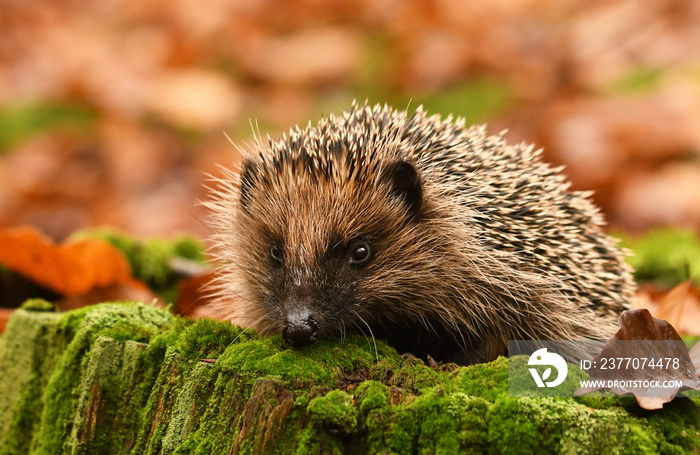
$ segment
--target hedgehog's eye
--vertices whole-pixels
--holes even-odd
[[[349,249],[349,263],[353,266],[357,267],[361,267],[367,264],[371,258],[372,254],[371,248],[369,243],[365,241],[361,240],[356,240],[350,244]]]
[[[273,245],[270,249],[269,253],[272,261],[275,266],[282,266],[284,262],[284,251],[282,247],[278,245]]]

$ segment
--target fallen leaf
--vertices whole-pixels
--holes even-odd
[[[600,386],[580,387],[573,395],[578,396],[606,388],[618,395],[633,394],[643,409],[661,409],[664,403],[671,401],[681,389],[691,389],[700,390],[700,381],[685,344],[671,324],[666,321],[654,318],[648,310],[643,309],[623,311],[618,320],[621,329],[605,344],[600,354],[593,359],[589,374],[589,381],[617,381],[618,385],[610,387]],[[668,368],[658,367],[635,367],[628,362],[625,367],[609,368],[610,360],[626,358],[652,360],[678,359],[677,367]],[[682,381],[682,387],[670,387],[662,388],[642,385],[653,381]]]
[[[178,298],[174,305],[174,312],[178,315],[199,317],[204,308],[211,300],[211,293],[206,291],[207,284],[211,282],[215,275],[215,272],[207,272],[179,282],[178,287]]]
[[[246,51],[242,53],[240,62],[249,73],[258,79],[293,85],[310,85],[348,79],[360,63],[361,55],[358,37],[352,30],[341,27],[335,28],[320,28],[303,31],[285,36],[263,36],[252,39]]]
[[[689,281],[681,283],[670,290],[666,291],[653,284],[647,283],[640,286],[632,303],[632,308],[647,308],[655,318],[667,320],[679,333],[687,335],[700,336],[700,293],[697,287]]]
[[[66,296],[77,296],[97,287],[134,282],[129,264],[120,251],[105,241],[97,239],[90,239],[58,245],[35,229],[30,227],[21,227],[0,231],[0,264],[46,288]]]
[[[700,342],[697,342],[689,351],[689,355],[695,367],[695,371],[698,376],[700,376]]]
[[[658,308],[657,313],[658,318],[666,320],[674,327],[679,326],[683,315],[683,309],[692,284],[692,280],[688,279],[677,285],[666,294],[662,300]]]
[[[212,71],[198,70],[167,71],[154,80],[148,104],[149,108],[169,122],[180,127],[208,130],[225,127],[234,123],[242,104],[240,95],[229,79]]]
[[[610,216],[619,217],[620,221],[626,225],[636,229],[643,229],[652,226],[697,226],[700,222],[700,211],[698,210],[700,198],[700,165],[694,162],[690,163],[674,161],[661,165],[655,165],[652,171],[644,169],[631,168],[620,182],[610,206]]]

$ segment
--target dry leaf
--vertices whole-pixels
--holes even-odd
[[[608,388],[618,395],[632,394],[636,397],[638,404],[645,409],[661,409],[664,403],[671,401],[682,388],[700,390],[700,381],[685,345],[673,326],[663,320],[654,318],[648,310],[644,309],[623,311],[618,320],[620,329],[606,344],[600,354],[594,358],[589,373],[589,381],[607,381],[611,380],[637,382],[629,386],[627,384]],[[602,359],[627,359],[625,358],[638,359],[678,359],[678,368],[621,368],[605,369],[608,363]],[[683,387],[663,388],[663,396],[649,396],[651,388],[640,385],[645,381],[682,381]],[[575,396],[581,396],[605,387],[581,387],[575,391]],[[655,343],[651,341],[668,341],[668,343]],[[618,343],[621,341],[634,341],[634,343]],[[660,387],[653,390],[661,391]]]
[[[665,320],[674,327],[679,327],[682,319],[684,306],[692,284],[692,280],[688,279],[676,286],[667,293],[662,300],[657,310],[657,315],[659,319]]]
[[[689,351],[689,355],[695,367],[695,371],[698,376],[700,376],[700,342],[697,342]]]
[[[241,106],[241,96],[229,79],[211,71],[197,70],[167,71],[154,80],[148,105],[153,111],[172,124],[182,127],[206,130],[227,127],[234,123]]]
[[[206,272],[188,279],[178,282],[178,298],[174,305],[174,313],[185,316],[197,316],[202,312],[202,307],[206,306],[211,300],[211,295],[206,290],[207,284],[211,282],[215,275],[215,272]]]
[[[57,293],[68,296],[81,295],[94,288],[133,282],[130,266],[121,252],[105,241],[96,239],[87,239],[82,241],[58,245],[31,227],[23,227],[0,231],[0,263],[11,270]]]
[[[698,210],[700,198],[700,166],[694,162],[688,163],[676,161],[661,165],[656,165],[652,171],[631,169],[620,180],[612,206],[612,211],[625,225],[640,228],[652,226],[695,226],[700,225],[700,210]]]
[[[679,333],[687,335],[700,336],[700,291],[689,281],[680,284],[668,291],[662,290],[656,286],[648,283],[640,286],[632,303],[632,308],[647,308],[655,318],[667,320]]]
[[[240,60],[245,69],[257,78],[292,85],[314,84],[346,79],[353,73],[360,61],[360,54],[358,38],[350,29],[339,28],[318,28],[278,37],[260,37],[251,40],[250,45]]]

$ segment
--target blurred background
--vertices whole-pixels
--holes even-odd
[[[463,115],[469,124],[487,122],[493,134],[507,128],[509,142],[534,141],[552,163],[564,164],[575,189],[593,190],[612,228],[633,233],[664,225],[700,229],[700,2],[683,0],[494,0],[345,0],[152,0],[0,0],[0,228],[31,223],[58,241],[80,228],[105,225],[119,228],[137,236],[168,236],[177,232],[207,237],[206,211],[195,202],[206,197],[206,173],[220,175],[219,164],[230,168],[240,157],[225,135],[244,147],[256,130],[274,137],[298,123],[316,122],[320,115],[347,110],[354,99],[414,109],[422,103],[430,113]]]

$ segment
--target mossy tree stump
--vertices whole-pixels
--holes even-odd
[[[677,399],[658,412],[643,411],[632,398],[514,398],[507,395],[507,361],[503,357],[491,363],[436,372],[414,359],[405,359],[382,343],[373,344],[361,337],[350,337],[347,341],[331,340],[301,349],[290,349],[278,337],[262,338],[227,323],[203,319],[196,322],[172,317],[166,311],[139,304],[105,304],[60,314],[35,303],[16,311],[0,341],[0,454],[98,453],[103,454],[364,453],[700,453],[700,398]]]

